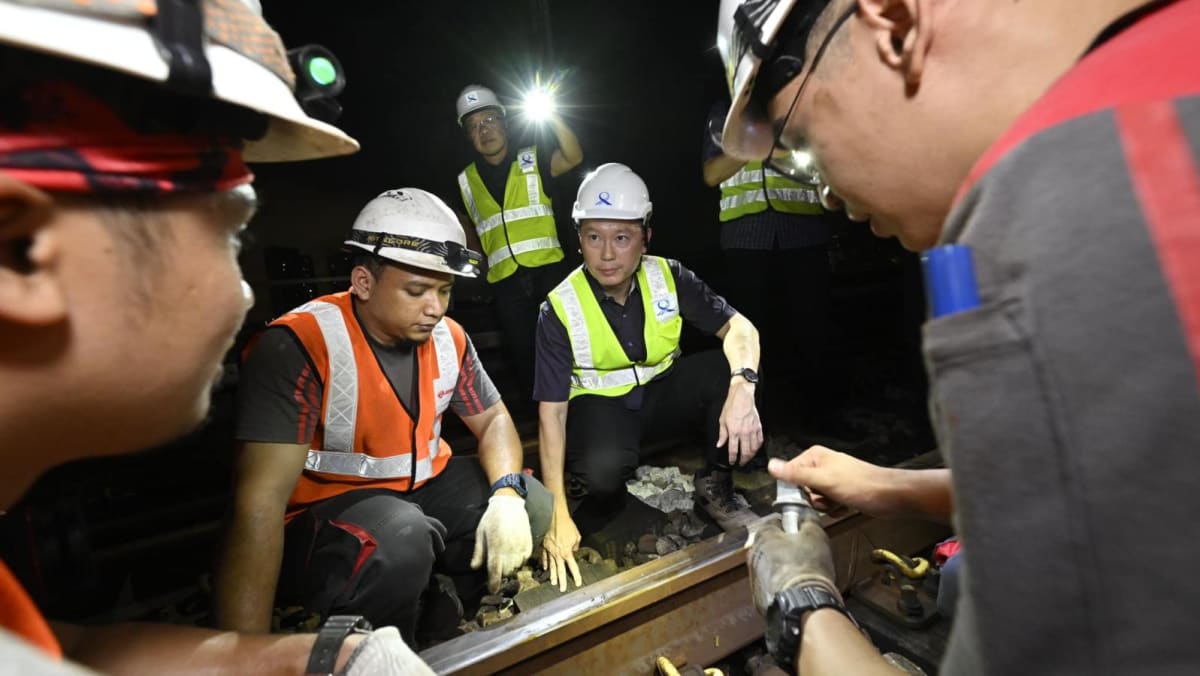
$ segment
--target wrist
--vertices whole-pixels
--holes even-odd
[[[502,496],[523,497],[513,488],[506,487],[495,490],[492,495],[495,496]]]

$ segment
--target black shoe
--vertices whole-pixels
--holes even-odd
[[[461,633],[459,627],[464,615],[464,609],[457,593],[456,586],[450,577],[436,573],[421,598],[421,608],[417,629],[417,643],[423,646],[453,638]]]
[[[723,530],[731,531],[746,525],[757,518],[746,499],[734,490],[732,470],[718,470],[697,473],[694,480],[696,501],[718,524]]]

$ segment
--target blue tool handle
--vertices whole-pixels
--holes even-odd
[[[922,256],[922,260],[928,305],[931,318],[936,318],[972,309],[980,304],[971,249],[967,245],[949,244],[931,249]]]

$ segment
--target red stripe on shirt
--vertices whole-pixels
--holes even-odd
[[[482,403],[478,395],[474,385],[475,381],[475,360],[468,356],[464,361],[465,368],[461,373],[459,381],[459,393],[467,404],[470,414],[474,415],[482,412]]]
[[[308,431],[314,414],[314,408],[311,404],[311,387],[312,383],[310,366],[306,363],[296,380],[293,397],[299,406],[298,417],[297,444],[307,444],[311,439],[311,435]]]
[[[1199,385],[1200,383],[1200,244],[1200,178],[1190,145],[1174,105],[1169,100],[1118,107],[1115,117],[1134,188],[1184,330]]]

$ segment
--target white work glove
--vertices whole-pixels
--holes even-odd
[[[403,640],[395,627],[388,626],[377,629],[370,634],[358,645],[350,656],[345,666],[336,676],[434,676],[434,672],[423,662]]]
[[[532,535],[523,497],[508,495],[494,495],[489,500],[489,505],[476,529],[474,554],[470,565],[474,569],[482,568],[486,556],[488,576],[488,589],[493,594],[499,590],[503,577],[517,570],[532,555]]]

